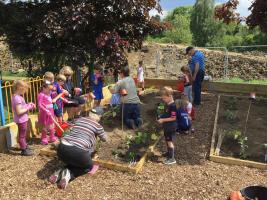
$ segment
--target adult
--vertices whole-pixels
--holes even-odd
[[[65,98],[69,101],[65,103],[64,104],[65,107],[69,107],[71,108],[68,114],[69,114],[69,121],[73,120],[74,118],[78,118],[80,115],[82,108],[82,107],[85,103],[85,99],[81,96],[81,89],[79,88],[74,88],[72,81],[73,70],[68,66],[64,66],[60,71],[59,73],[64,75],[66,78],[63,88],[69,92],[69,96]]]
[[[95,110],[91,110],[88,118],[82,117],[76,120],[73,127],[70,131],[70,133],[62,138],[60,143],[57,148],[57,154],[60,160],[64,162],[67,166],[58,170],[52,175],[49,177],[49,181],[54,184],[54,183],[58,183],[58,185],[61,189],[65,189],[69,182],[77,177],[97,169],[95,165],[94,167],[91,155],[95,150],[97,140],[97,136],[102,141],[106,142],[107,136],[102,126],[98,122],[100,121],[100,117]]]
[[[191,46],[186,48],[186,54],[190,56],[191,58],[190,63],[189,61],[189,66],[192,73],[193,89],[194,97],[193,104],[196,105],[200,105],[201,103],[201,85],[204,78],[205,72],[205,58],[203,53]]]
[[[112,90],[112,93],[118,93],[122,95],[121,102],[123,105],[123,120],[127,127],[133,129],[135,129],[135,127],[139,127],[138,128],[142,125],[142,121],[140,111],[140,100],[137,94],[137,89],[134,81],[132,77],[130,77],[130,71],[128,66],[125,66],[120,70],[119,75],[121,79],[121,80],[116,83]]]

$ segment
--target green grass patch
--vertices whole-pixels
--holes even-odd
[[[214,81],[217,82],[231,83],[246,84],[254,84],[267,85],[267,79],[257,80],[252,80],[248,81],[238,78],[232,78],[230,79],[225,79]]]

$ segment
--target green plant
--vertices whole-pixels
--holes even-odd
[[[238,143],[240,146],[240,154],[239,152],[240,158],[245,159],[247,158],[247,152],[248,146],[247,144],[248,138],[244,136],[240,136],[238,139]]]
[[[134,160],[136,156],[136,153],[134,152],[129,152],[128,156],[129,160]]]
[[[135,142],[137,145],[142,144],[146,144],[147,140],[148,142],[149,136],[147,133],[138,132],[136,137],[135,138]]]
[[[124,144],[125,143],[127,147],[128,149],[133,140],[133,136],[131,135],[127,135],[125,138]]]
[[[224,116],[226,119],[226,120],[231,122],[235,120],[236,118],[236,113],[235,113],[232,111],[228,109],[227,109],[224,114]]]
[[[151,137],[150,135],[151,140],[155,141],[155,140],[159,139],[158,138],[157,134],[153,133],[152,135],[151,133]]]

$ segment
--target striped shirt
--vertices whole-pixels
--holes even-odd
[[[64,136],[64,140],[73,145],[84,150],[92,152],[95,150],[96,142],[96,138],[99,137],[102,141],[106,141],[106,134],[102,126],[98,123],[88,118],[83,117],[78,119],[68,135]]]

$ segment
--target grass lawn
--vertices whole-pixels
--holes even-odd
[[[252,80],[248,81],[238,78],[232,78],[230,79],[224,79],[216,81],[217,82],[233,83],[248,84],[256,84],[267,85],[267,79],[259,80]]]

